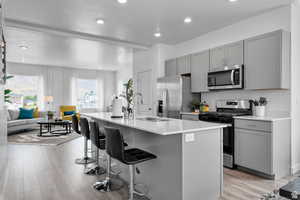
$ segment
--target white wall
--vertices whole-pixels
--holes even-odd
[[[133,67],[132,65],[128,65],[118,69],[118,70],[115,75],[116,85],[116,91],[115,95],[119,95],[123,92],[124,86],[124,84],[128,82],[129,79],[133,78]]]
[[[291,34],[292,46],[292,57],[291,61],[292,65],[291,74],[292,79],[291,90],[291,102],[292,130],[292,150],[293,148],[292,157],[292,162],[293,172],[299,171],[300,169],[300,131],[300,78],[299,80],[300,72],[300,1],[296,1],[292,6],[291,13],[291,28],[292,36]]]
[[[109,71],[94,70],[82,69],[69,68],[48,66],[34,65],[23,64],[17,63],[9,63],[7,68],[8,74],[38,75],[43,76],[44,80],[44,96],[53,96],[54,99],[53,106],[58,112],[59,105],[72,105],[72,77],[82,78],[85,79],[94,78],[101,82],[102,87],[99,92],[103,93],[102,97],[100,97],[103,103],[99,108],[101,110],[105,110],[107,106],[111,105],[111,99],[112,95],[116,93],[115,78],[115,72]]]
[[[156,108],[157,104],[156,99],[157,94],[156,89],[156,81],[158,77],[162,77],[164,74],[164,62],[167,58],[172,56],[173,52],[172,47],[168,45],[161,44],[157,44],[148,50],[144,51],[135,51],[133,57],[133,68],[134,86],[136,89],[137,75],[140,72],[151,70],[152,72],[152,76],[151,83],[152,87],[152,91],[148,91],[152,93],[151,97],[152,107],[152,114],[155,115],[157,110]]]
[[[4,86],[2,85],[0,85],[0,171],[3,172],[5,165],[7,161],[7,144],[6,146],[7,140],[7,132],[6,117],[6,113],[4,110]]]
[[[0,149],[2,145],[6,143],[7,132],[6,129],[6,113],[4,109],[4,85],[0,85]]]
[[[129,79],[133,78],[133,52],[131,51],[129,55],[129,53],[123,56],[126,56],[126,60],[124,57],[123,59],[127,61],[125,62],[123,62],[122,66],[119,66],[116,71],[116,78],[115,76],[116,84],[116,94],[114,95],[120,95],[123,91],[124,87],[124,83],[127,83]]]

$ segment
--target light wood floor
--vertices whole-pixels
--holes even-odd
[[[53,147],[30,145],[8,145],[7,154],[7,161],[5,166],[0,167],[0,200],[123,200],[127,199],[127,187],[117,192],[105,194],[94,191],[91,186],[98,178],[94,176],[83,175],[84,166],[74,164],[74,159],[80,157],[82,153],[82,139],[80,138],[59,146]],[[223,200],[247,200],[258,199],[263,194],[273,190],[275,188],[287,183],[293,177],[288,177],[279,181],[266,180],[255,176],[250,175],[234,170],[224,169],[224,193]]]

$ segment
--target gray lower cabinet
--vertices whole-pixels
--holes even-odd
[[[171,59],[166,61],[165,62],[165,76],[173,76],[177,75],[177,70],[176,59]]]
[[[187,74],[191,73],[190,64],[190,55],[186,55],[188,56],[184,56],[177,58],[176,59],[177,75]]]
[[[246,167],[246,168],[250,169],[267,174],[272,174],[271,167],[271,133],[267,132],[251,130],[236,128],[235,130],[236,138],[235,143],[236,141],[236,163],[240,166]]]
[[[203,52],[194,54],[191,55],[191,91],[194,93],[202,92],[206,92],[208,91],[207,84],[207,76],[209,69],[209,52],[208,50]]]
[[[288,89],[290,85],[290,33],[280,30],[278,31],[272,32],[245,40],[245,47],[244,51],[245,57],[245,89]]]
[[[264,121],[260,121],[240,119],[235,119],[235,164],[240,167],[250,170],[257,174],[277,179],[286,176],[290,174],[291,161],[290,158],[290,120]]]

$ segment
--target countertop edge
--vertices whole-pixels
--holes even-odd
[[[130,128],[143,131],[150,133],[157,134],[157,135],[166,136],[178,134],[182,134],[198,132],[203,131],[217,129],[219,129],[224,128],[229,126],[224,124],[219,124],[211,127],[199,128],[182,131],[165,132],[164,134],[163,134],[149,130],[144,129],[126,125],[127,124],[114,123],[113,121],[106,119],[100,118],[93,116],[92,116],[87,113],[82,113],[81,115],[86,117],[96,119],[105,121],[111,123],[117,124],[117,125]]]
[[[244,116],[235,116],[234,119],[252,120],[253,121],[264,121],[271,122],[276,121],[287,120],[291,120],[291,117],[268,117],[267,115],[267,118],[262,118],[253,116],[249,117],[251,116],[248,117]]]

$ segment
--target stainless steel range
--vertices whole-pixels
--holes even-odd
[[[199,116],[199,120],[203,121],[232,124],[232,126],[223,129],[223,151],[224,155],[223,164],[226,167],[231,168],[235,168],[234,161],[234,121],[233,117],[236,116],[248,115],[252,115],[252,106],[249,100],[218,100],[216,103],[216,112],[212,112],[200,113]]]

